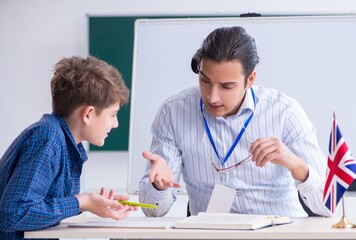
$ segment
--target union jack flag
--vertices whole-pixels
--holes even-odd
[[[329,153],[327,167],[326,179],[323,196],[323,201],[326,206],[333,214],[335,210],[344,193],[356,177],[356,162],[353,157],[341,133],[336,120],[334,115],[334,120],[330,137],[329,148]]]

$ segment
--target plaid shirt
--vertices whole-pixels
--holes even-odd
[[[17,137],[4,154],[0,161],[0,240],[12,239],[23,239],[23,231],[47,228],[55,225],[65,218],[79,214],[80,211],[78,199],[74,196],[80,192],[80,177],[83,163],[87,160],[87,155],[81,143],[77,145],[68,127],[62,117],[54,114],[45,114],[40,120],[26,129]]]

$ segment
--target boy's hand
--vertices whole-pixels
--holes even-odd
[[[115,190],[110,190],[108,195],[105,194],[105,190],[106,189],[102,188],[100,194],[94,193],[83,193],[76,196],[79,202],[81,211],[88,211],[100,217],[105,218],[111,218],[117,220],[124,219],[129,215],[129,211],[133,211],[137,210],[137,207],[133,207],[120,204],[117,200],[127,200],[129,196],[125,195],[115,194]]]
[[[111,189],[107,195],[104,187],[102,187],[100,193],[100,195],[107,197],[108,199],[115,200],[115,201],[122,200],[126,201],[129,200],[129,196],[124,194],[116,194],[114,189]],[[138,210],[138,207],[129,206],[128,211],[134,211]]]

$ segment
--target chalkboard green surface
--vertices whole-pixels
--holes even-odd
[[[89,17],[89,54],[106,61],[117,68],[123,76],[126,84],[129,89],[131,89],[132,63],[133,42],[134,34],[134,23],[136,19],[135,17]],[[127,151],[128,149],[129,126],[130,106],[130,101],[128,104],[122,107],[118,114],[119,126],[118,128],[112,130],[105,142],[104,146],[100,148],[90,144],[90,150],[108,150]]]
[[[136,19],[143,18],[188,18],[205,17],[203,16],[118,16],[89,16],[89,54],[103,60],[116,67],[120,71],[124,78],[125,82],[129,89],[131,88],[133,57],[134,31],[134,26]],[[127,151],[128,149],[130,115],[130,101],[128,105],[122,107],[118,115],[119,123],[119,127],[112,130],[105,142],[105,146],[101,147],[90,145],[90,150]]]

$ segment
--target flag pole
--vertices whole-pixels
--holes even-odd
[[[342,201],[342,216],[341,220],[337,223],[332,225],[333,228],[342,228],[347,229],[352,228],[356,228],[356,225],[349,222],[346,217],[345,212],[344,199],[343,195],[341,199]]]

